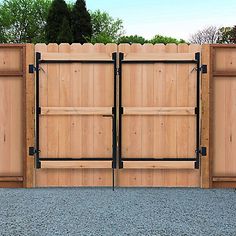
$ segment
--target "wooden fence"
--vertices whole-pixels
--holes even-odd
[[[25,45],[1,45],[0,48],[0,185],[6,187],[23,187],[23,159],[25,155],[25,143],[26,139],[25,134],[25,125],[24,121],[25,117],[25,52]]]
[[[171,44],[166,45],[136,44],[131,45],[101,44],[59,44],[39,45],[0,45],[0,87],[1,91],[0,128],[0,186],[31,187],[68,186],[113,186],[129,186],[204,187],[236,187],[236,164],[234,160],[234,121],[235,99],[233,95],[234,89],[234,76],[236,76],[235,46]],[[203,157],[201,147],[206,147],[207,151]],[[207,66],[207,73],[201,68],[202,63]],[[35,156],[29,156],[29,147],[34,147],[30,152]],[[31,67],[29,72],[29,64],[33,64],[37,67]]]

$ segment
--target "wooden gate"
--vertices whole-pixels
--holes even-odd
[[[200,61],[199,59],[201,47],[197,45],[192,45],[182,44],[178,45],[172,44],[166,45],[131,45],[125,44],[119,46],[120,58],[120,122],[119,162],[120,166],[124,168],[119,173],[118,182],[119,186],[199,186],[199,125],[199,118],[200,98],[199,93],[200,79],[199,75],[200,71]]]
[[[35,48],[36,56],[36,67],[31,66],[31,72],[36,72],[36,146],[30,149],[30,153],[36,157],[36,186],[110,186],[114,184],[118,186],[200,186],[200,72],[201,68],[200,57],[201,46],[197,45],[180,44],[158,45],[122,44],[118,46],[114,44],[105,45],[101,44],[71,44],[48,44],[37,44]],[[119,151],[117,156],[117,147]]]
[[[81,45],[79,44],[50,44],[47,46],[44,44],[37,44],[35,48],[36,54],[36,138],[35,149],[31,148],[31,154],[35,154],[37,167],[39,168],[36,173],[36,186],[93,186],[106,185],[110,186],[112,183],[112,168],[115,168],[116,148],[116,115],[115,111],[116,103],[116,97],[114,94],[116,84],[115,77],[116,53],[116,45],[90,44]],[[31,65],[31,70],[35,69]]]

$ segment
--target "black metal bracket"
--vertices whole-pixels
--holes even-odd
[[[207,156],[207,148],[205,147],[201,147],[200,154],[203,156]]]
[[[30,64],[29,67],[29,73],[30,73],[34,74],[32,73],[36,72],[37,68],[32,64]]]
[[[40,153],[40,150],[35,149],[35,147],[29,147],[29,154],[30,156],[34,156],[36,154]]]
[[[205,74],[208,72],[207,68],[208,70],[207,65],[202,65],[201,67],[201,71],[204,75]]]

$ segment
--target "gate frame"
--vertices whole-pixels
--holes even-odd
[[[211,116],[210,117],[211,109],[210,105],[211,99],[211,86],[210,86],[212,70],[212,63],[211,58],[212,54],[211,47],[216,45],[202,45],[201,54],[202,64],[206,64],[208,69],[207,73],[201,75],[201,141],[201,146],[206,147],[207,151],[206,156],[201,159],[200,166],[201,164],[200,173],[200,184],[201,188],[212,188],[211,165],[211,151],[210,144],[211,140],[210,138],[211,132],[210,128]],[[35,85],[34,74],[30,74],[28,70],[28,65],[35,63],[35,44],[25,44],[26,46],[25,70],[26,88],[26,138],[25,155],[24,159],[25,163],[24,176],[24,187],[30,188],[35,186],[35,160],[29,155],[28,151],[29,147],[34,146],[34,141],[35,135],[34,131],[35,105],[35,95],[34,91]],[[118,67],[114,72],[115,76],[119,76],[120,71]],[[120,115],[117,111],[117,117]],[[119,152],[119,148],[117,151]],[[118,140],[119,143],[119,137]]]
[[[119,55],[119,136],[118,151],[119,165],[119,169],[123,169],[123,161],[152,161],[156,162],[161,161],[180,161],[178,162],[185,161],[195,161],[195,169],[199,169],[200,165],[200,156],[206,156],[206,147],[201,147],[200,138],[201,134],[200,119],[201,108],[200,110],[201,101],[200,103],[201,91],[201,74],[207,73],[207,66],[203,64],[201,66],[201,52],[195,52],[195,60],[134,60],[136,59],[125,61],[124,57],[124,53],[120,52]],[[196,147],[195,151],[196,157],[194,158],[137,158],[123,158],[122,155],[122,117],[123,113],[122,98],[122,64],[153,64],[153,63],[176,64],[196,64],[197,77],[196,75],[197,82],[196,89],[197,89],[196,98],[196,105],[195,109],[196,121]]]
[[[40,161],[112,161],[112,174],[113,190],[114,188],[115,180],[114,173],[114,169],[116,169],[117,163],[117,118],[116,120],[117,114],[117,99],[116,95],[117,85],[117,52],[113,52],[111,60],[95,60],[97,59],[89,60],[84,60],[80,59],[76,60],[41,60],[41,52],[35,52],[35,67],[33,62],[25,65],[29,66],[29,73],[33,75],[35,71],[35,77],[34,90],[35,94],[34,103],[34,111],[35,115],[34,120],[35,120],[34,125],[34,145],[27,145],[28,149],[28,156],[35,156],[34,164],[30,163],[33,168],[29,174],[32,178],[32,173],[34,170],[34,165],[37,169],[41,169],[41,165]],[[113,70],[114,72],[113,76],[114,82],[113,94],[114,96],[113,101],[114,99],[112,110],[112,115],[103,115],[104,117],[108,116],[112,118],[112,157],[108,158],[54,158],[40,157],[39,136],[40,135],[39,130],[40,130],[39,125],[39,119],[41,112],[41,108],[39,102],[40,98],[39,92],[40,68],[40,64],[55,64],[53,63],[66,64],[76,63],[89,64],[113,64],[114,68]],[[27,184],[31,187],[34,185],[34,181],[30,181],[32,182]],[[29,130],[32,126],[30,124]],[[29,117],[31,115],[28,113]]]

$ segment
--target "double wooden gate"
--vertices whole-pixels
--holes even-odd
[[[30,154],[35,156],[36,166],[36,186],[107,186],[111,185],[122,186],[199,186],[200,138],[200,74],[201,68],[199,46],[182,44],[178,46],[174,45],[132,45],[98,44],[94,45],[64,44],[59,45],[55,44],[39,44],[35,46],[36,56],[36,64],[30,66],[30,70],[36,74],[35,146],[30,148]]]

